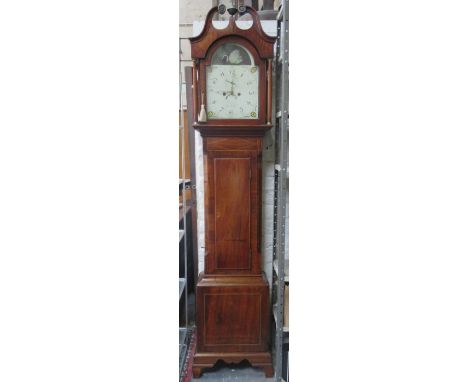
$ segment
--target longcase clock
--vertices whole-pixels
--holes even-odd
[[[228,26],[223,29],[216,29],[211,21],[218,11],[216,7],[208,12],[203,30],[198,36],[191,38],[191,52],[193,63],[194,128],[200,131],[203,141],[205,188],[205,270],[199,277],[196,290],[196,303],[197,345],[193,368],[194,378],[200,377],[202,369],[212,367],[219,359],[229,363],[236,363],[247,360],[254,366],[263,368],[267,377],[273,377],[272,359],[269,350],[270,313],[269,286],[262,269],[261,238],[261,193],[262,137],[271,126],[272,61],[275,38],[266,35],[261,26],[257,13],[251,7],[239,7],[240,13],[250,13],[254,24],[248,29],[239,28],[232,14]]]

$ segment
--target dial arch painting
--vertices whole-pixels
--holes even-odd
[[[236,43],[231,43],[227,42],[218,47],[213,54],[211,62],[212,65],[252,65],[254,62],[252,55],[243,45]]]

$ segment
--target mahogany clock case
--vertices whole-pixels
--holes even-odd
[[[202,33],[198,36],[191,38],[191,50],[194,67],[193,78],[193,112],[194,128],[200,131],[203,138],[205,229],[205,272],[200,274],[196,290],[196,305],[197,345],[193,368],[193,377],[198,378],[204,368],[212,367],[219,359],[233,364],[246,359],[254,366],[263,368],[268,378],[273,376],[272,358],[269,349],[269,336],[271,316],[269,284],[262,270],[261,238],[262,146],[263,135],[271,126],[271,63],[275,38],[269,36],[262,30],[258,16],[252,8],[246,7],[253,20],[253,25],[248,29],[241,29],[236,25],[234,17],[230,17],[228,26],[223,29],[213,28],[212,19],[218,8],[214,8],[208,13]],[[224,43],[235,43],[248,50],[259,71],[258,108],[258,119],[208,119],[202,122],[197,118],[201,108],[202,94],[206,96],[206,67],[211,64],[214,52]]]

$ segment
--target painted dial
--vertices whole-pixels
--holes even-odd
[[[259,75],[258,66],[248,65],[212,65],[206,67],[207,111],[208,119],[258,119],[259,96],[259,86],[258,81]]]

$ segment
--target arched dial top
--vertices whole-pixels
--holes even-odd
[[[230,16],[228,26],[220,30],[213,26],[213,18],[217,13],[217,7],[212,8],[207,15],[203,29],[199,35],[191,38],[191,55],[194,62],[194,84],[193,88],[194,106],[194,127],[203,134],[232,135],[259,135],[271,126],[271,60],[274,55],[274,46],[276,39],[263,31],[259,17],[253,8],[246,6],[246,12],[252,16],[252,25],[247,29],[241,29],[236,23],[236,17]]]

